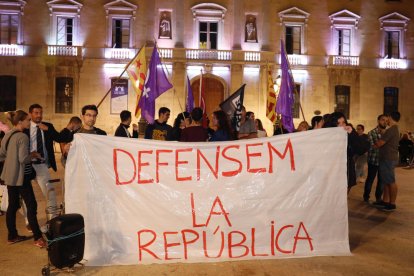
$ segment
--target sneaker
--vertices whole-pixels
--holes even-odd
[[[396,207],[396,205],[394,204],[387,204],[384,208],[380,209],[382,210],[380,211],[391,212],[395,211]]]
[[[16,237],[12,239],[8,239],[8,244],[12,244],[27,240],[27,238],[28,237],[24,236],[17,235]]]
[[[45,240],[42,237],[34,241],[34,245],[40,248],[43,248],[47,246],[47,244]]]
[[[29,224],[26,224],[26,230],[30,233],[32,233],[33,232]]]
[[[385,202],[381,200],[382,201],[377,201],[372,203],[373,206],[377,208],[383,208],[389,204]]]

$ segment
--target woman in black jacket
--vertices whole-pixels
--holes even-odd
[[[347,169],[348,191],[349,194],[350,189],[357,184],[356,177],[355,167],[355,163],[353,157],[356,154],[361,155],[368,151],[370,145],[368,141],[364,139],[359,136],[354,128],[348,123],[346,118],[344,114],[340,112],[333,112],[325,122],[324,127],[343,127],[348,133],[347,158]]]

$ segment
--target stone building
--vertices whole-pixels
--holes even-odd
[[[253,1],[247,0],[219,0],[212,2],[188,0],[112,0],[0,0],[0,109],[7,110],[19,108],[27,110],[31,103],[43,104],[45,120],[52,121],[58,129],[64,127],[71,116],[79,115],[81,107],[86,104],[98,104],[129,61],[145,43],[147,50],[146,56],[149,60],[153,44],[157,43],[174,87],[157,99],[156,108],[168,106],[174,118],[185,104],[187,74],[194,91],[198,91],[200,72],[204,72],[203,79],[206,86],[207,109],[209,113],[218,108],[218,104],[246,82],[244,105],[263,121],[268,133],[272,132],[272,124],[266,117],[267,65],[271,67],[274,81],[280,73],[280,39],[284,40],[294,78],[299,92],[295,101],[301,103],[307,122],[318,109],[322,114],[339,110],[347,114],[351,122],[365,124],[367,129],[375,127],[377,114],[397,109],[402,113],[401,130],[413,130],[414,120],[414,25],[411,20],[414,16],[414,6],[410,0],[306,0]],[[135,105],[135,94],[129,81],[123,81],[116,89],[128,96],[107,97],[100,106],[97,126],[113,134],[119,120],[119,109],[127,108],[133,112]],[[294,111],[296,124],[303,120],[297,104]],[[198,102],[198,93],[194,95]]]

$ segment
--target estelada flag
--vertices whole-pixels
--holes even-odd
[[[137,118],[140,116],[141,111],[138,104],[143,90],[144,88],[144,84],[146,77],[147,68],[145,54],[145,46],[140,49],[140,50],[133,61],[131,62],[126,71],[130,78],[133,87],[136,94],[136,100],[135,111],[134,113]]]

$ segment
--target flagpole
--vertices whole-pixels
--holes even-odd
[[[199,101],[198,106],[201,107],[201,101],[202,85],[202,76],[203,72],[202,74],[202,69],[200,69],[200,75],[199,90]]]
[[[297,94],[299,101],[299,107],[304,121],[306,121],[306,120],[303,109],[301,104],[300,97],[297,91],[296,86],[295,87],[294,92],[296,96]]]
[[[99,107],[108,95],[112,90],[115,85],[118,84],[118,83],[122,76],[126,71],[130,65],[135,59],[139,54],[141,51],[145,46],[145,43],[144,46],[142,46],[136,55],[132,58],[124,69],[123,71],[116,80],[111,86],[110,88],[103,97],[97,105],[97,108],[99,108]]]

